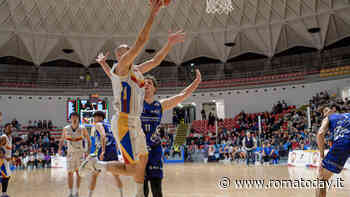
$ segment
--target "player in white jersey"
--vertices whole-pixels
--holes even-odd
[[[112,129],[119,140],[119,146],[122,146],[122,152],[124,160],[127,165],[133,164],[138,159],[137,156],[147,152],[145,141],[145,137],[140,124],[140,116],[143,109],[144,92],[142,74],[152,69],[161,63],[175,44],[184,41],[185,33],[179,30],[178,32],[169,34],[168,41],[164,47],[160,50],[154,58],[138,66],[135,65],[131,66],[130,70],[125,75],[116,74],[120,63],[113,66],[112,71],[106,62],[108,54],[106,56],[100,54],[97,61],[102,67],[107,75],[112,81],[115,98],[115,104],[114,106],[118,114],[112,118]],[[144,171],[145,165],[144,163],[138,167],[140,170],[135,180],[139,188],[142,186],[141,180],[144,179]],[[128,47],[122,44],[116,51],[116,56],[119,61],[125,52],[129,51]],[[123,139],[130,137],[131,143]],[[127,144],[131,144],[130,147],[123,145],[123,140],[127,146]],[[114,168],[116,172],[121,172],[119,169]],[[147,156],[145,156],[143,162],[147,161]],[[126,173],[122,172],[125,175]]]
[[[144,83],[142,74],[133,63],[135,59],[141,51],[149,38],[151,28],[155,18],[163,3],[164,2],[160,0],[152,1],[150,17],[148,19],[143,29],[140,33],[134,45],[130,48],[126,45],[121,45],[116,51],[116,57],[119,63],[114,65],[110,75],[112,82],[114,97],[114,108],[116,112],[112,119],[112,130],[124,159],[124,164],[120,163],[108,166],[109,169],[113,169],[116,173],[133,176],[134,180],[137,184],[136,197],[144,196],[143,193],[143,188],[145,168],[147,161],[147,154],[148,154],[144,135],[141,126],[140,116],[143,110],[144,88]],[[88,163],[85,167],[91,167]]]
[[[68,177],[69,197],[77,197],[79,196],[80,181],[80,177],[78,171],[79,168],[84,158],[89,154],[91,146],[91,142],[87,130],[79,125],[79,117],[78,113],[74,112],[70,114],[71,125],[64,127],[62,136],[60,141],[58,154],[62,154],[62,147],[65,141],[67,142],[67,163]],[[75,171],[77,177],[76,184],[76,190],[75,196],[73,196],[73,177]],[[84,142],[87,141],[87,145],[88,149],[84,148]]]
[[[11,174],[10,165],[12,158],[12,135],[11,137],[12,131],[12,125],[11,123],[7,123],[4,127],[4,133],[6,133],[2,136],[1,137],[1,148],[5,151],[4,158],[2,161],[1,166],[2,176],[1,180],[2,186],[2,193],[1,197],[8,197],[7,193],[7,189],[9,181]]]

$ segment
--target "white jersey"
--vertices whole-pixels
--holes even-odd
[[[74,131],[71,125],[69,125],[64,128],[65,134],[65,139],[67,142],[68,149],[67,152],[69,153],[78,152],[82,152],[85,150],[83,145],[84,141],[83,131],[83,127],[80,126],[75,130]]]
[[[141,72],[137,69],[136,69],[134,65],[130,68],[128,75],[123,77],[117,76],[114,72],[118,64],[114,64],[113,68],[111,70],[111,75],[112,85],[114,97],[114,108],[117,113],[122,112],[129,114],[129,116],[134,117],[140,117],[143,110],[144,94],[145,94],[144,85],[144,78]]]
[[[4,148],[5,150],[5,157],[7,158],[11,158],[12,156],[12,137],[10,136],[4,135],[2,135],[6,137],[6,144]]]

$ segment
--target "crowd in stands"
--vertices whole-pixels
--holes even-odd
[[[290,106],[284,100],[275,104],[270,112],[265,112],[250,114],[243,111],[232,119],[218,120],[218,133],[214,125],[208,124],[208,120],[198,120],[193,122],[191,130],[186,140],[185,150],[186,160],[192,161],[194,155],[202,155],[205,161],[212,162],[240,162],[247,161],[247,152],[243,142],[247,137],[247,133],[251,133],[252,138],[255,142],[253,160],[262,163],[278,163],[281,158],[287,159],[289,150],[300,150],[317,149],[316,134],[320,125],[321,117],[318,109],[321,105],[332,102],[336,102],[345,112],[350,109],[350,101],[346,99],[344,101],[335,95],[331,96],[325,91],[315,95],[308,104],[298,109],[294,106]],[[311,113],[311,128],[309,128],[306,107],[310,105]],[[261,133],[259,130],[259,125],[258,116],[261,116]],[[327,146],[331,146],[331,139],[327,136]]]
[[[51,157],[57,154],[58,147],[58,142],[50,133],[49,129],[54,128],[52,121],[41,120],[35,121],[28,121],[28,126],[23,126],[23,128],[15,118],[11,122],[13,142],[12,150],[13,160],[12,164],[17,169],[28,169],[38,168],[51,167]]]
[[[51,167],[51,157],[57,154],[58,147],[58,143],[55,139],[50,136],[50,132],[46,130],[33,130],[26,132],[28,133],[14,138],[13,149],[13,162],[16,169],[23,169],[30,168],[28,169],[38,168]]]

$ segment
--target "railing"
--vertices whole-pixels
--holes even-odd
[[[319,71],[324,68],[332,68],[350,64],[350,47],[345,47],[327,51],[321,54],[316,52],[274,58],[269,61],[265,59],[236,62],[222,64],[202,65],[203,72],[207,72],[211,69],[215,71],[213,74],[203,74],[202,81],[217,81],[237,79],[247,79],[268,76],[296,73],[308,73],[311,71]],[[0,86],[50,88],[95,88],[102,89],[111,87],[110,81],[101,68],[89,68],[91,75],[91,82],[86,82],[86,68],[43,67],[38,69],[26,66],[0,65]],[[185,79],[183,71],[174,68],[170,69],[166,67],[159,67],[154,73],[163,88],[167,84],[176,84],[170,87],[175,87],[182,86],[191,79],[184,80],[179,79]],[[240,70],[248,70],[245,72],[237,72],[238,68],[243,68]],[[239,84],[244,84],[246,80],[242,80]],[[246,65],[250,69],[243,69]],[[170,73],[168,70],[173,71],[177,73]],[[79,79],[84,75],[84,80]],[[254,71],[247,71],[253,69]],[[169,73],[166,75],[163,73]]]

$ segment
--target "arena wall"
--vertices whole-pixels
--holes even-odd
[[[350,87],[350,79],[335,80],[304,84],[254,89],[229,91],[223,92],[219,91],[210,93],[196,93],[184,102],[184,104],[196,103],[196,107],[197,119],[200,118],[200,112],[202,109],[202,103],[210,102],[214,100],[219,101],[224,101],[225,111],[225,117],[233,117],[241,111],[243,110],[249,113],[271,110],[273,104],[274,104],[280,100],[284,100],[289,104],[299,106],[309,102],[307,101],[317,93],[326,90],[331,94],[337,93],[341,93],[344,88]],[[69,97],[74,98],[73,96],[21,96],[1,95],[0,102],[0,109],[4,114],[4,122],[11,121],[14,117],[22,124],[26,125],[29,120],[53,120],[54,124],[58,126],[62,126],[66,124],[66,102]],[[169,111],[164,113],[163,123],[169,123],[172,121],[172,112]],[[163,99],[172,95],[157,95],[157,99]],[[112,105],[110,105],[110,111],[113,112]],[[112,97],[108,96],[107,98],[111,101]]]

